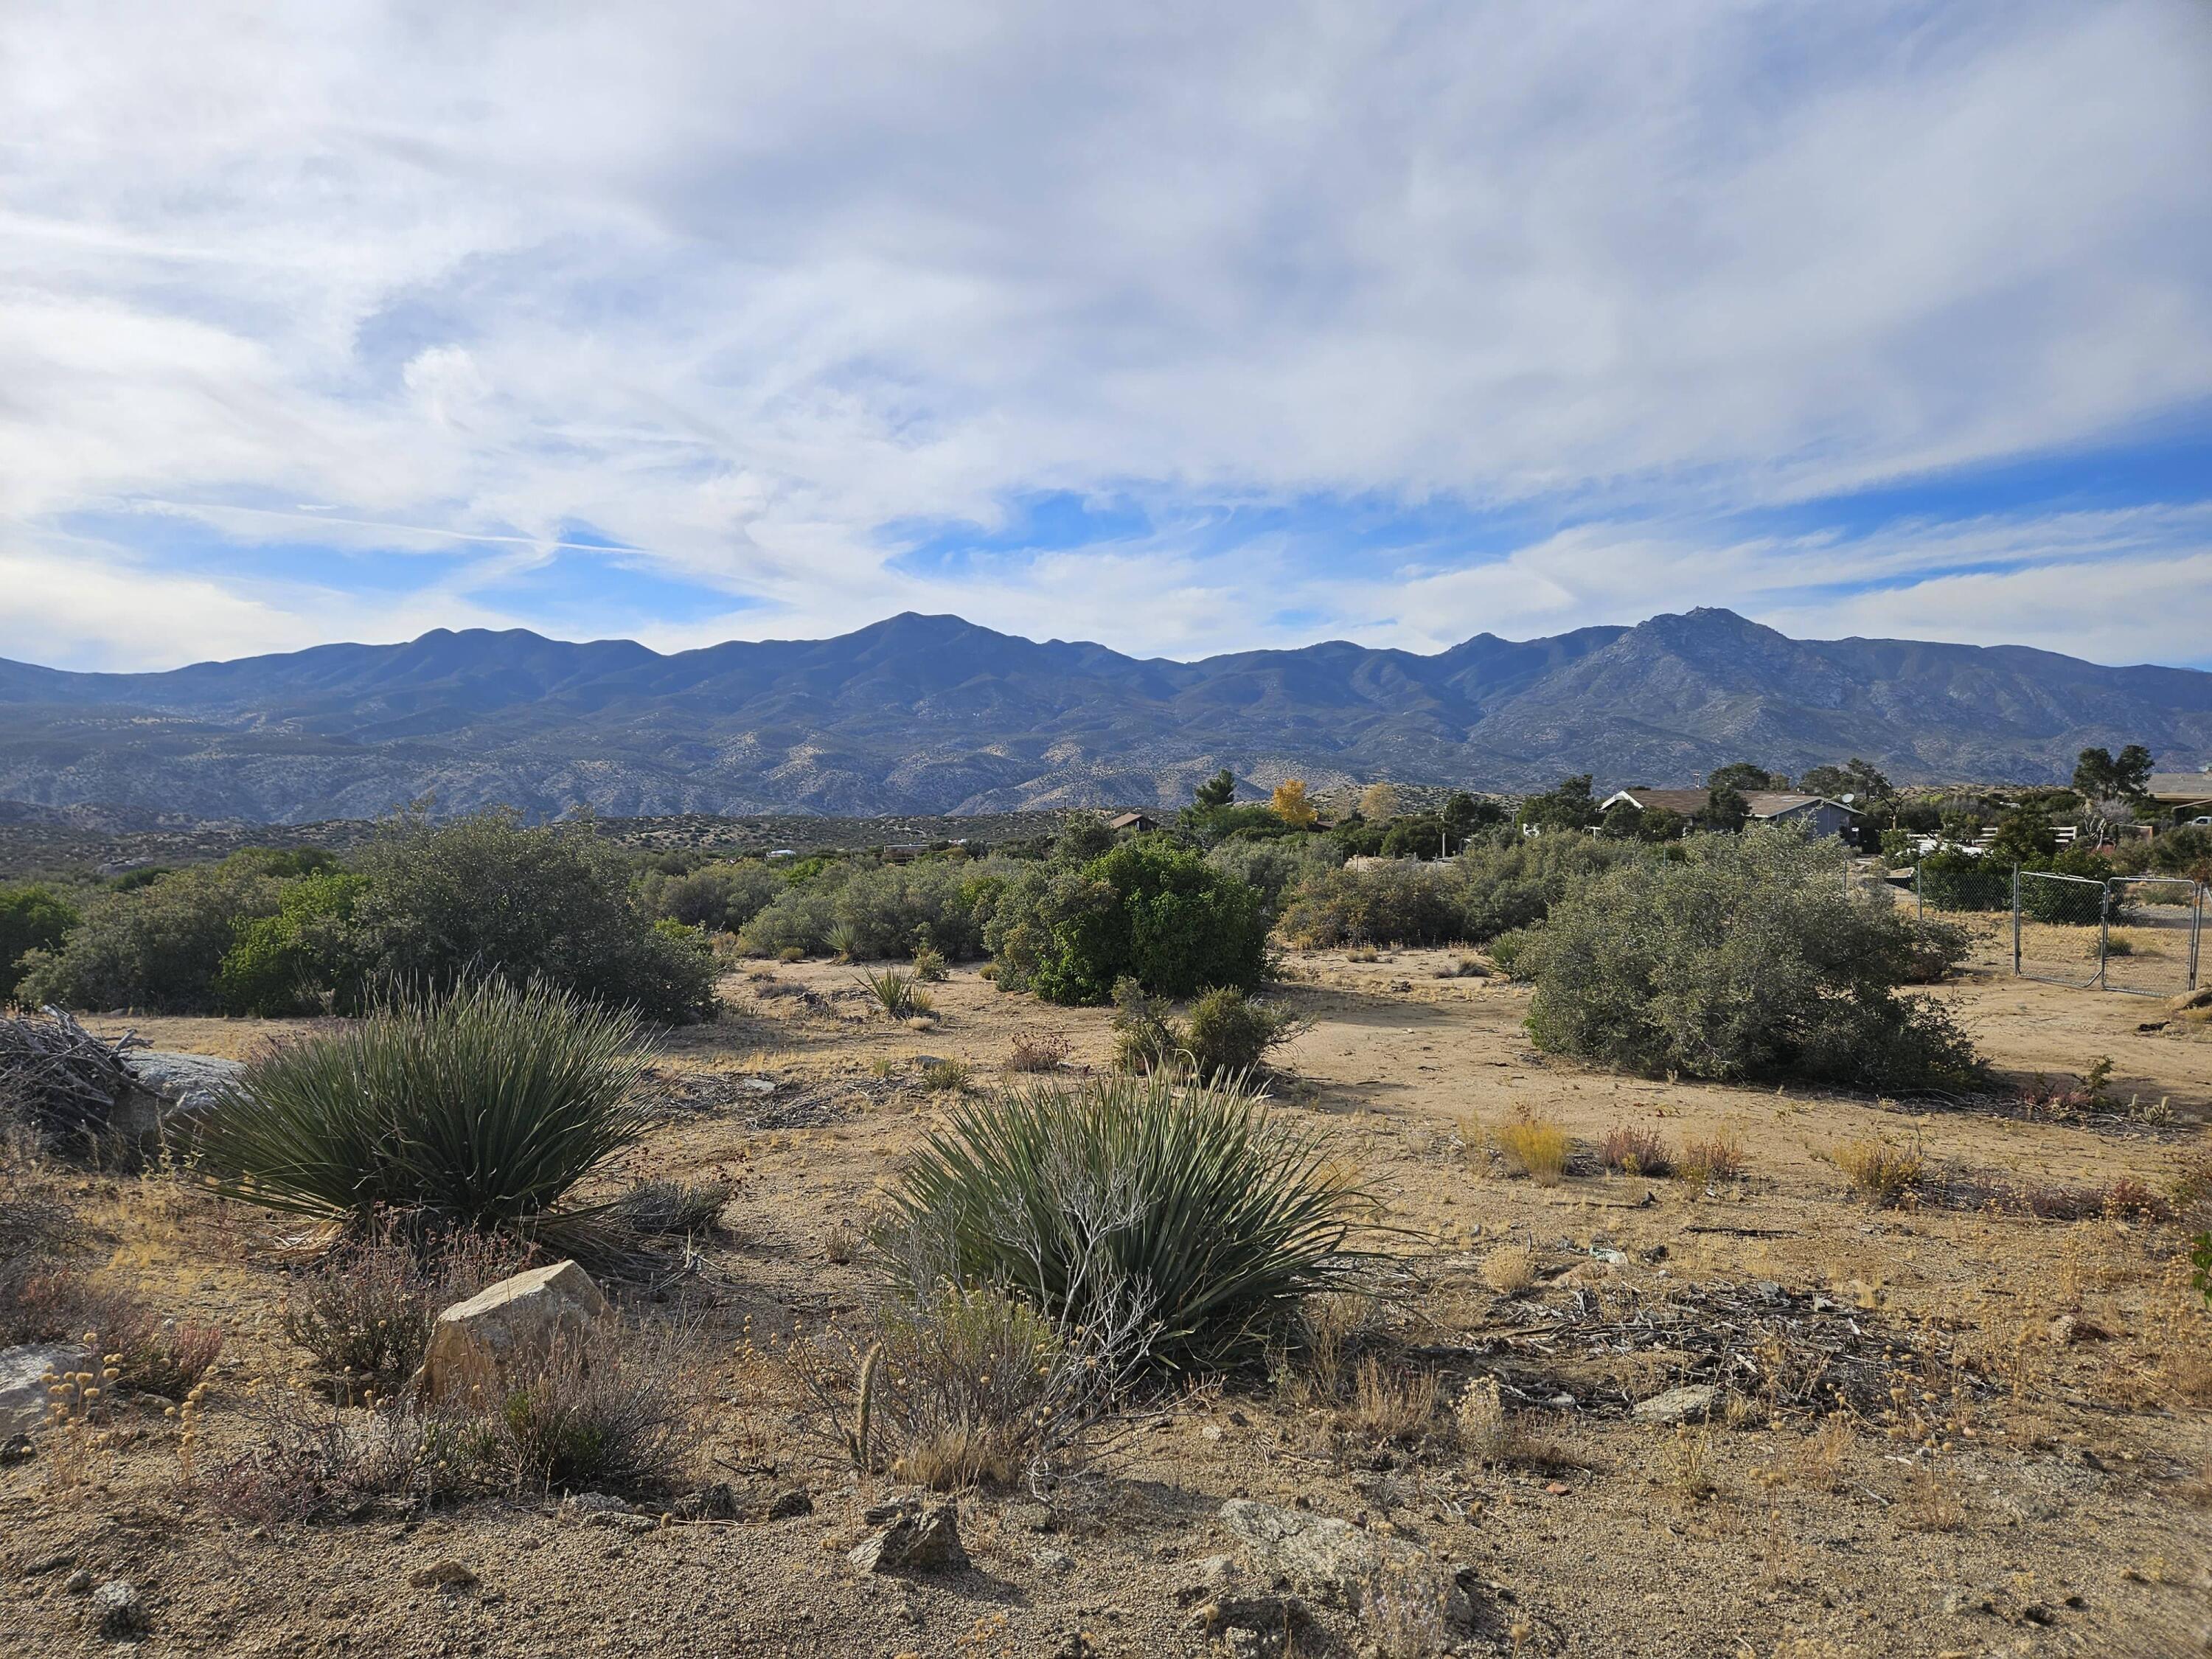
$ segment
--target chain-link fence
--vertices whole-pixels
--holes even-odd
[[[2211,899],[2204,885],[2185,878],[2147,877],[2089,878],[2009,869],[1921,870],[1915,870],[1912,897],[1917,912],[2010,914],[2014,972],[2021,976],[2069,986],[2104,988],[2149,996],[2170,996],[2193,990],[2200,981],[2205,914]]]
[[[2106,988],[2154,996],[2172,996],[2195,988],[2198,981],[2205,895],[2200,884],[2185,878],[2142,877],[2113,878],[2104,960]]]

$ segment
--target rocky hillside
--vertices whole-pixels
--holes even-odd
[[[830,641],[734,642],[666,656],[629,641],[563,642],[526,632],[437,631],[401,646],[342,645],[148,674],[82,674],[0,660],[0,802],[290,823],[372,816],[428,793],[446,811],[506,801],[542,814],[586,804],[608,814],[963,812],[1187,799],[1191,783],[1224,764],[1258,788],[1293,773],[1322,787],[1378,777],[1499,790],[1547,785],[1566,772],[1595,771],[1601,783],[1670,783],[1740,757],[1790,771],[1863,754],[1901,780],[1962,777],[2021,781],[2064,778],[2082,745],[2146,742],[2170,768],[2212,761],[2212,673],[2155,667],[2110,668],[2045,652],[1891,641],[1797,641],[1723,610],[1701,610],[1516,643],[1485,634],[1432,656],[1335,642],[1180,662],[1130,658],[1093,644],[1025,641],[948,617],[905,614]]]

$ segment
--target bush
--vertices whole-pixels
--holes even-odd
[[[1285,908],[1280,926],[1285,939],[1302,949],[1327,949],[1348,945],[1431,945],[1459,938],[1463,933],[1463,909],[1456,899],[1449,870],[1439,865],[1407,862],[1342,867],[1308,876],[1297,886]]]
[[[626,1188],[612,1206],[613,1219],[627,1232],[642,1237],[704,1235],[715,1231],[720,1213],[734,1191],[734,1183],[722,1179],[689,1183],[672,1178],[654,1177],[638,1180]]]
[[[81,925],[70,931],[58,950],[33,950],[23,957],[18,994],[27,1004],[92,1009],[131,1008],[171,1013],[205,1013],[221,1010],[218,977],[242,925],[277,913],[286,884],[256,857],[240,854],[219,864],[179,871],[136,890],[100,893],[87,902]]]
[[[620,853],[583,824],[529,829],[508,812],[489,812],[437,827],[404,820],[362,853],[358,867],[365,880],[352,909],[356,947],[368,986],[446,988],[488,975],[538,981],[608,1007],[635,1007],[650,1019],[675,1023],[703,1018],[714,1007],[714,965],[702,935],[673,924],[657,929],[632,894],[629,870]]]
[[[712,932],[737,932],[784,891],[788,885],[782,877],[758,860],[716,861],[675,877],[648,882],[644,891],[654,915]]]
[[[647,1118],[633,1090],[650,1060],[633,1013],[603,1011],[541,982],[520,989],[502,980],[485,980],[447,994],[422,996],[374,1012],[352,1028],[292,1045],[253,1063],[210,1115],[200,1142],[202,1161],[228,1194],[265,1206],[372,1227],[381,1212],[419,1212],[427,1223],[452,1229],[501,1228],[527,1233],[544,1228],[574,1185],[642,1133]]]
[[[1534,980],[1540,954],[1542,931],[1540,927],[1512,929],[1494,937],[1486,946],[1492,963],[1507,977],[1524,983]]]
[[[1842,851],[1776,828],[1691,840],[1681,860],[1636,861],[1616,868],[1556,908],[1546,927],[1528,1025],[1536,1044],[1655,1077],[1670,1073],[1726,1080],[1791,1076],[1898,1092],[1979,1086],[1984,1073],[1969,1043],[1937,1005],[1895,995],[1914,972],[1915,926],[1884,896],[1845,891]]]
[[[975,957],[983,950],[983,919],[989,900],[1013,867],[1002,860],[981,866],[969,859],[932,859],[901,865],[883,865],[857,860],[831,863],[788,885],[738,930],[743,944],[757,955],[774,955],[794,947],[802,954],[819,954],[834,947],[854,961],[906,957],[927,946],[953,960]]]
[[[509,1379],[495,1411],[482,1461],[489,1471],[528,1493],[591,1490],[663,1493],[680,1487],[702,1439],[702,1425],[694,1398],[695,1377],[677,1333],[632,1334],[624,1340],[605,1334],[556,1340],[549,1356]]]
[[[1263,971],[1267,925],[1260,894],[1247,884],[1212,867],[1196,855],[1156,837],[1127,841],[1079,869],[1060,863],[1017,877],[1000,896],[986,933],[1005,989],[1031,989],[1049,1001],[1079,1004],[1103,1003],[1122,977],[1133,978],[1148,992],[1183,998],[1211,986],[1254,986]]]
[[[889,1018],[898,1021],[931,1012],[932,1003],[913,977],[892,969],[875,973],[862,971],[854,976],[865,994]]]
[[[1060,1033],[1039,1029],[1023,1028],[1014,1032],[1005,1068],[1012,1072],[1030,1073],[1056,1072],[1065,1064],[1073,1050],[1071,1042]]]
[[[1306,1024],[1288,1009],[1249,998],[1243,990],[1231,987],[1208,991],[1193,1004],[1183,1045],[1191,1054],[1196,1076],[1204,1080],[1228,1074],[1254,1074],[1261,1068],[1269,1052],[1304,1031]]]
[[[1607,1171],[1662,1178],[1670,1173],[1674,1164],[1662,1135],[1656,1130],[1640,1129],[1623,1125],[1607,1131],[1597,1146],[1600,1164]]]
[[[1085,1429],[1107,1392],[1089,1344],[1067,1338],[1032,1305],[992,1285],[967,1289],[940,1280],[917,1298],[896,1298],[879,1310],[861,1341],[831,1332],[792,1346],[786,1358],[797,1379],[817,1406],[817,1419],[843,1442],[855,1466],[866,1475],[884,1468],[896,1480],[944,1492],[982,1485],[1006,1487],[1054,1462]]]
[[[365,878],[346,872],[325,872],[287,884],[279,896],[276,914],[241,921],[217,969],[214,988],[216,1000],[227,1012],[276,1017],[318,1012],[327,1003],[351,1007],[359,1002],[358,973],[350,930],[355,902],[366,884]]]
[[[420,1364],[439,1313],[523,1267],[528,1255],[511,1242],[465,1232],[423,1243],[410,1237],[406,1218],[382,1217],[364,1235],[343,1241],[321,1262],[295,1276],[284,1298],[280,1323],[287,1337],[307,1351],[320,1369],[322,1384],[333,1399],[349,1406],[372,1393],[385,1399],[394,1396]]]
[[[81,915],[72,904],[41,885],[0,886],[0,1007],[11,1002],[22,974],[22,958],[32,951],[52,952],[59,947],[68,932],[82,921]]]
[[[1337,868],[1342,863],[1343,853],[1329,838],[1311,834],[1261,839],[1237,839],[1223,842],[1206,854],[1206,864],[1226,875],[1243,881],[1260,893],[1263,908],[1271,918],[1279,915],[1287,894],[1305,880]]]
[[[1107,1078],[1068,1095],[1039,1085],[1003,1091],[957,1108],[948,1127],[932,1133],[892,1194],[896,1215],[957,1283],[1003,1285],[1066,1329],[1108,1330],[1141,1322],[1140,1359],[1156,1368],[1206,1373],[1255,1365],[1280,1338],[1305,1297],[1339,1284],[1349,1264],[1343,1250],[1362,1197],[1307,1133],[1269,1119],[1251,1094],[1237,1085],[1180,1088],[1158,1073],[1152,1079]],[[910,1267],[904,1270],[908,1295],[926,1296],[932,1285]]]
[[[1566,1173],[1571,1146],[1565,1133],[1555,1122],[1534,1117],[1524,1110],[1494,1130],[1493,1138],[1510,1169],[1531,1179],[1535,1185],[1547,1188],[1558,1185]]]

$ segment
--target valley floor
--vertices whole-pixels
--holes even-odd
[[[1441,1372],[1446,1401],[1471,1374],[1497,1375],[1519,1414],[1522,1455],[1488,1468],[1449,1444],[1383,1442],[1352,1405],[1296,1385],[1179,1395],[1136,1419],[1099,1457],[1100,1479],[1047,1507],[1022,1494],[967,1494],[960,1504],[971,1570],[937,1577],[860,1579],[844,1560],[888,1482],[857,1485],[831,1444],[794,1426],[798,1397],[746,1341],[817,1328],[858,1304],[866,1282],[836,1241],[952,1098],[921,1085],[925,1057],[959,1060],[992,1087],[1018,1028],[1060,1033],[1077,1068],[1106,1063],[1106,1013],[1046,1007],[957,969],[927,1032],[865,1018],[848,969],[809,963],[729,980],[725,1020],[671,1037],[658,1072],[666,1117],[617,1173],[735,1178],[724,1234],[650,1312],[693,1309],[708,1366],[709,1478],[755,1495],[803,1486],[811,1514],[623,1530],[544,1504],[483,1500],[415,1522],[388,1517],[272,1532],[219,1519],[180,1478],[173,1425],[149,1410],[78,1485],[56,1485],[47,1456],[0,1470],[0,1650],[30,1656],[100,1650],[88,1609],[53,1559],[137,1583],[150,1610],[146,1655],[1154,1655],[1222,1652],[1178,1597],[1206,1558],[1233,1549],[1216,1516],[1241,1495],[1386,1528],[1473,1571],[1478,1652],[1623,1656],[2163,1655],[2202,1652],[2212,1622],[2212,1329],[2185,1287],[2179,1231],[2127,1216],[2038,1220],[2005,1195],[2133,1179],[2163,1191],[2212,1113],[2212,1042],[2203,1025],[2148,1031],[2156,1003],[2011,979],[1994,938],[1945,999],[2013,1084],[2072,1082],[2108,1054],[2113,1111],[2059,1115],[1985,1103],[1932,1112],[1814,1092],[1644,1082],[1545,1060],[1527,1043],[1524,988],[1456,975],[1448,952],[1293,956],[1283,993],[1313,1024],[1290,1051],[1275,1109],[1322,1127],[1388,1206],[1377,1241],[1407,1272],[1374,1338],[1392,1366]],[[302,1363],[278,1330],[286,1227],[156,1176],[78,1182],[120,1275],[167,1308],[230,1333],[207,1412],[203,1468],[247,1442],[241,1386]],[[1620,1124],[1741,1145],[1742,1178],[1705,1184],[1579,1173],[1549,1188],[1504,1174],[1484,1135],[1520,1111],[1553,1119],[1585,1144]],[[1877,1209],[1854,1197],[1827,1151],[1867,1136],[1919,1144],[1956,1203]],[[1704,1428],[1647,1425],[1630,1406],[1717,1366],[1737,1403]],[[285,1030],[273,1023],[136,1021],[157,1046],[243,1055]],[[1303,1656],[1358,1652],[1373,1632],[1328,1611],[1292,1645]],[[1840,1387],[1853,1402],[1846,1436],[1791,1403]],[[1503,1294],[1492,1253],[1528,1246],[1534,1284]],[[416,1573],[451,1559],[476,1577],[467,1589],[416,1588]]]

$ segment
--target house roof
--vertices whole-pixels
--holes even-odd
[[[1133,827],[1139,824],[1151,823],[1157,822],[1151,815],[1139,811],[1130,811],[1122,814],[1109,821],[1109,828],[1117,830]]]
[[[1709,791],[1700,789],[1631,787],[1618,792],[1600,804],[1602,808],[1625,799],[1646,810],[1664,809],[1688,817],[1704,811],[1709,803]],[[1794,792],[1761,791],[1747,793],[1746,799],[1753,817],[1765,819],[1784,817],[1826,805],[1855,815],[1855,808],[1821,797]]]
[[[2183,803],[2212,799],[2212,772],[2154,774],[2147,781],[2146,789],[2153,798],[2165,802]]]

